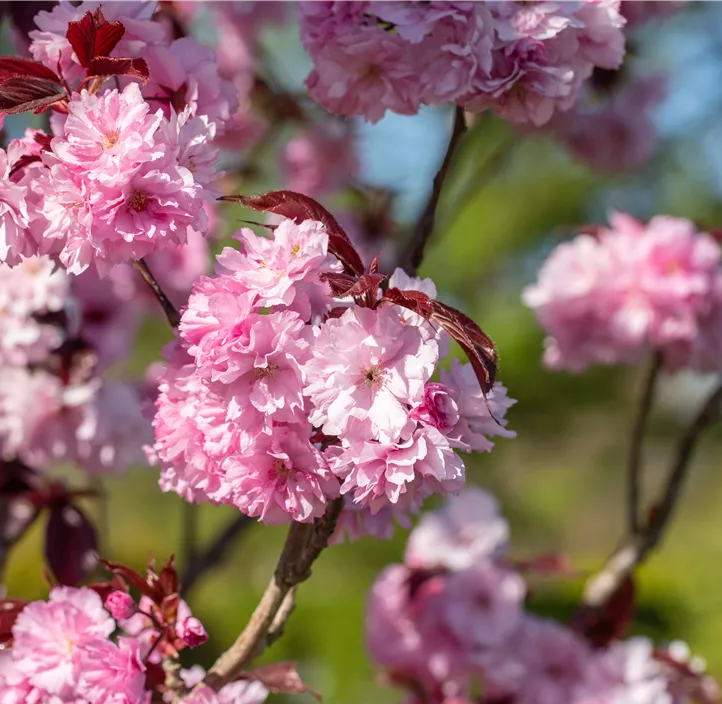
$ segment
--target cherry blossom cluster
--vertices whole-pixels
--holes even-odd
[[[696,701],[714,702],[719,693],[700,660],[692,658],[682,642],[658,650],[647,637],[616,640],[595,649],[582,634],[560,623],[534,615],[525,608],[527,587],[521,573],[505,555],[510,530],[494,498],[479,488],[469,488],[457,497],[450,497],[441,511],[425,514],[408,539],[404,564],[387,566],[372,587],[366,621],[367,646],[374,660],[388,671],[391,681],[409,690],[412,702],[435,704],[471,704],[475,702],[519,704],[609,704],[625,702],[639,704],[681,704]]]
[[[114,579],[115,589],[105,583],[82,588],[56,587],[51,590],[48,601],[23,602],[4,602],[5,612],[13,615],[12,628],[3,636],[5,647],[0,655],[0,701],[30,704],[148,704],[152,701],[181,702],[188,704],[262,704],[268,693],[262,682],[245,680],[228,684],[216,692],[201,683],[205,672],[200,666],[178,671],[183,692],[167,687],[162,666],[163,659],[177,658],[181,650],[202,645],[207,639],[205,629],[176,591],[175,573],[170,563],[158,575],[151,571],[148,582],[128,568],[112,566],[134,586],[140,585],[143,594],[138,602],[130,595],[124,580]]]
[[[464,464],[455,451],[491,450],[490,435],[514,436],[504,428],[504,414],[512,402],[501,383],[485,394],[472,367],[455,361],[439,382],[431,381],[449,340],[446,332],[409,308],[411,300],[452,311],[436,301],[432,281],[410,278],[398,269],[390,279],[386,296],[378,288],[385,277],[377,273],[375,263],[364,275],[357,255],[334,221],[282,218],[269,238],[245,228],[234,234],[240,248],[225,248],[217,258],[216,276],[201,279],[194,287],[179,328],[179,339],[166,350],[168,365],[162,377],[154,424],[156,439],[152,454],[162,462],[161,488],[177,492],[188,500],[230,504],[267,523],[309,522],[323,514],[329,501],[344,495],[354,514],[349,530],[367,515],[386,517],[416,511],[427,495],[459,490],[464,482]],[[395,290],[400,307],[388,295]]]
[[[567,110],[574,104],[581,86],[595,68],[617,69],[624,58],[624,19],[619,10],[620,3],[613,0],[598,2],[565,3],[527,2],[301,2],[301,38],[315,65],[306,82],[311,96],[331,113],[379,120],[387,110],[406,115],[415,114],[421,105],[457,104],[475,112],[488,109],[513,122],[540,125],[548,121],[556,110]]]
[[[103,320],[91,314],[89,294],[87,275],[71,278],[48,257],[29,257],[13,268],[0,265],[0,447],[4,458],[18,458],[32,466],[41,468],[53,461],[76,461],[87,470],[95,473],[121,470],[142,458],[142,439],[150,430],[140,411],[140,397],[137,387],[119,380],[103,381],[100,372],[115,359],[118,345],[112,341],[124,330],[115,326],[117,315]],[[104,295],[92,295],[93,312],[104,306],[120,311],[120,302],[108,288]]]
[[[651,350],[661,354],[665,368],[672,371],[687,368],[703,372],[719,370],[722,357],[722,340],[719,333],[722,316],[722,248],[711,235],[701,232],[687,219],[658,215],[645,223],[620,212],[610,215],[610,227],[600,227],[593,233],[584,233],[556,247],[541,268],[537,282],[524,291],[524,302],[533,309],[546,333],[544,360],[548,366],[576,372],[585,370],[592,364],[635,363]]]
[[[84,2],[77,6],[62,1],[50,12],[39,12],[29,48],[36,62],[0,58],[0,77],[11,76],[0,84],[1,108],[13,113],[35,107],[31,100],[21,101],[39,81],[49,94],[40,105],[52,107],[52,136],[39,131],[13,145],[0,158],[5,184],[0,200],[0,261],[13,265],[36,253],[55,256],[71,273],[79,274],[93,264],[104,274],[116,264],[177,247],[208,231],[207,207],[217,198],[217,150],[210,143],[223,130],[235,106],[233,86],[220,78],[214,52],[188,38],[172,40],[163,24],[151,20],[156,3],[132,2]],[[86,46],[89,35],[99,37],[91,47]]]

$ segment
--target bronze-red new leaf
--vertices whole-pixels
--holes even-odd
[[[6,647],[12,644],[12,629],[18,615],[27,604],[29,602],[12,599],[4,599],[0,601],[0,647]]]
[[[53,104],[64,100],[67,96],[64,90],[55,82],[45,78],[23,77],[13,77],[0,82],[0,111],[9,114],[17,114],[30,111],[41,112]]]
[[[389,288],[379,303],[389,302],[405,308],[442,327],[462,348],[473,368],[485,397],[492,388],[495,380],[497,368],[497,354],[492,340],[473,320],[461,312],[418,291]]]
[[[323,281],[329,284],[333,296],[338,298],[353,297],[358,297],[370,292],[376,293],[380,285],[386,277],[380,274],[366,274],[356,277],[346,274],[340,273],[324,272],[318,276]]]
[[[39,62],[12,56],[0,56],[0,81],[15,77],[15,78],[30,77],[45,79],[59,84],[61,80],[54,71]]]
[[[48,564],[59,583],[68,586],[76,586],[88,577],[97,563],[97,535],[94,526],[83,512],[76,506],[64,500],[57,500],[50,505],[50,515],[46,529],[45,552]]]
[[[81,20],[69,23],[66,35],[81,65],[87,68],[95,57],[108,57],[125,33],[125,28],[120,21],[107,22],[99,8],[94,13],[88,11]]]
[[[279,190],[256,196],[249,196],[237,195],[220,197],[222,201],[237,202],[253,210],[260,212],[271,212],[293,220],[299,222],[306,220],[316,220],[323,224],[328,233],[329,239],[329,252],[335,256],[343,265],[346,273],[358,276],[364,274],[364,268],[360,256],[344,231],[330,212],[315,200],[307,196],[287,190]]]
[[[128,58],[114,58],[103,56],[92,59],[87,68],[87,76],[86,80],[97,78],[108,78],[116,76],[125,76],[141,79],[145,84],[149,77],[149,70],[145,60],[138,58],[134,59]]]

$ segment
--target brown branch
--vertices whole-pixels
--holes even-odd
[[[330,503],[324,515],[313,524],[292,523],[276,570],[246,627],[229,649],[219,657],[204,679],[203,684],[217,691],[247,667],[269,644],[269,633],[272,640],[280,634],[292,610],[292,593],[297,585],[306,580],[311,575],[311,566],[325,547],[334,530],[339,515],[343,506],[343,499],[337,499]]]
[[[638,408],[632,431],[627,467],[627,507],[628,535],[635,535],[639,533],[640,528],[641,477],[643,468],[643,446],[648,424],[649,417],[653,404],[656,386],[662,364],[662,355],[656,351],[652,356],[645,374]]]
[[[422,262],[426,245],[433,232],[436,218],[436,211],[443,186],[451,165],[455,151],[462,136],[466,130],[466,125],[463,108],[457,106],[455,113],[451,136],[441,165],[433,181],[432,189],[423,212],[418,221],[407,244],[401,254],[398,265],[411,275],[416,274]]]
[[[681,436],[659,502],[653,507],[648,523],[635,535],[631,535],[609,559],[601,571],[588,582],[582,600],[584,606],[594,608],[602,608],[621,585],[660,543],[670,523],[680,499],[682,486],[690,468],[693,453],[702,434],[719,415],[722,398],[722,382],[720,382],[701,407],[697,414]]]
[[[200,577],[223,561],[228,550],[237,536],[255,522],[244,514],[240,514],[230,521],[213,540],[207,548],[197,553],[194,558],[190,560],[180,578],[181,590],[181,595],[186,597],[189,591],[193,588]]]
[[[180,322],[180,315],[178,311],[162,289],[143,259],[132,261],[132,265],[145,281],[152,291],[160,304],[170,324],[173,328],[177,328]]]

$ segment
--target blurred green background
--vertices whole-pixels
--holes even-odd
[[[659,116],[661,142],[654,160],[632,175],[601,179],[570,159],[559,147],[543,137],[523,135],[490,118],[482,119],[464,141],[440,205],[437,230],[428,250],[421,274],[434,278],[441,298],[471,315],[495,339],[501,354],[501,379],[518,402],[508,414],[509,426],[519,434],[516,440],[500,440],[491,454],[468,458],[468,479],[496,493],[511,524],[513,557],[564,551],[579,570],[597,569],[622,536],[624,521],[624,464],[640,381],[638,369],[597,369],[580,377],[550,372],[541,368],[542,333],[519,299],[548,250],[581,223],[603,221],[607,210],[621,207],[642,218],[657,212],[687,216],[710,228],[722,225],[717,155],[719,151],[719,85],[704,81],[721,64],[714,29],[722,18],[721,7],[692,7],[665,25],[663,40],[642,39],[639,52],[651,66],[670,73],[670,96]],[[699,446],[681,506],[660,550],[639,573],[639,613],[633,630],[663,640],[682,639],[706,659],[713,674],[722,675],[722,510],[722,478],[719,468],[722,433],[713,428]],[[400,529],[392,542],[362,541],[327,549],[315,567],[312,579],[300,588],[295,611],[282,638],[262,660],[298,659],[305,680],[331,704],[398,703],[402,693],[382,687],[364,649],[364,608],[367,592],[383,566],[401,559],[406,536]],[[191,595],[190,604],[211,635],[210,641],[194,653],[206,666],[231,643],[248,618],[274,568],[286,530],[254,525],[237,538],[225,563],[203,578]],[[156,468],[139,468],[124,476],[103,481],[108,497],[102,550],[106,557],[142,568],[152,555],[162,561],[171,551],[180,554],[181,499],[158,492]],[[679,375],[663,378],[646,448],[645,488],[651,498],[669,464],[675,441],[709,386],[710,379]],[[428,137],[429,150],[410,150],[408,172],[433,173],[449,128],[448,114],[428,111],[417,120],[394,118],[362,132],[377,164],[389,158],[385,141],[413,129],[417,147]],[[42,526],[38,525],[12,553],[7,578],[10,595],[42,599],[47,594],[40,567]],[[578,601],[583,580],[534,580],[534,608],[566,618]],[[162,342],[169,337],[164,320],[154,319],[146,324],[133,367],[139,369],[158,356]],[[200,540],[205,544],[234,514],[230,510],[205,506],[199,508]],[[399,219],[412,222],[420,197],[411,181],[396,180],[395,189],[411,196]],[[278,185],[271,171],[263,181],[238,186],[254,191]],[[698,110],[690,109],[687,93],[703,83],[710,90],[697,93]],[[231,208],[224,211],[231,228],[242,213]],[[88,501],[88,510],[100,519],[101,505]],[[690,56],[701,75],[690,70]],[[296,55],[284,45],[283,56]]]

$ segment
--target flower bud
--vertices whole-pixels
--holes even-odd
[[[179,621],[176,626],[176,633],[187,646],[193,648],[203,644],[208,640],[208,635],[199,619],[191,616]]]
[[[105,607],[110,613],[115,620],[123,620],[131,617],[137,612],[137,605],[132,597],[128,593],[118,590],[110,592],[105,601]]]
[[[444,434],[451,431],[459,419],[458,407],[446,386],[440,383],[430,382],[425,385],[422,404],[413,409],[409,417],[437,429]]]

